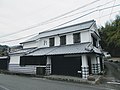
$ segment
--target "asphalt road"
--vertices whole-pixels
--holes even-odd
[[[107,70],[106,77],[112,77],[117,80],[120,80],[120,63],[111,62],[107,61],[105,61],[105,65]]]
[[[80,84],[72,83],[57,81],[48,80],[43,78],[27,77],[12,75],[8,75],[0,74],[0,90],[112,90],[112,89],[101,87],[100,86],[88,85]]]
[[[104,85],[108,84],[106,85],[109,87],[111,87],[115,89],[116,90],[120,90],[120,62],[118,63],[106,61],[105,62],[106,72],[107,70],[105,77],[105,81]]]

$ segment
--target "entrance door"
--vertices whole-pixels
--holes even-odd
[[[52,57],[52,74],[61,75],[77,76],[81,76],[81,73],[78,73],[78,71],[81,71],[81,63],[82,65],[81,61],[81,57],[80,56],[78,57],[69,57],[59,56],[56,56]]]

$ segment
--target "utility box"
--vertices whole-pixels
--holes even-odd
[[[45,75],[45,67],[36,67],[36,75]]]

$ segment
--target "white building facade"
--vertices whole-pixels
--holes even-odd
[[[63,75],[78,76],[84,78],[82,79],[87,79],[87,77],[91,74],[100,74],[103,69],[103,64],[102,53],[101,48],[99,42],[100,42],[100,38],[99,33],[97,29],[96,24],[94,20],[90,20],[92,21],[89,21],[73,25],[57,29],[48,31],[45,31],[40,33],[35,37],[32,38],[25,42],[20,43],[23,45],[23,50],[29,48],[35,48],[25,54],[26,55],[19,56],[24,57],[21,60],[19,59],[21,66],[22,64],[27,65],[33,65],[46,66],[46,75],[55,74],[59,75]]]

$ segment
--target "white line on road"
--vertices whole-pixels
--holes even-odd
[[[114,82],[108,82],[106,83],[113,84],[120,84],[120,83]]]
[[[0,84],[0,88],[2,88],[4,90],[11,90],[7,88],[1,85]]]

